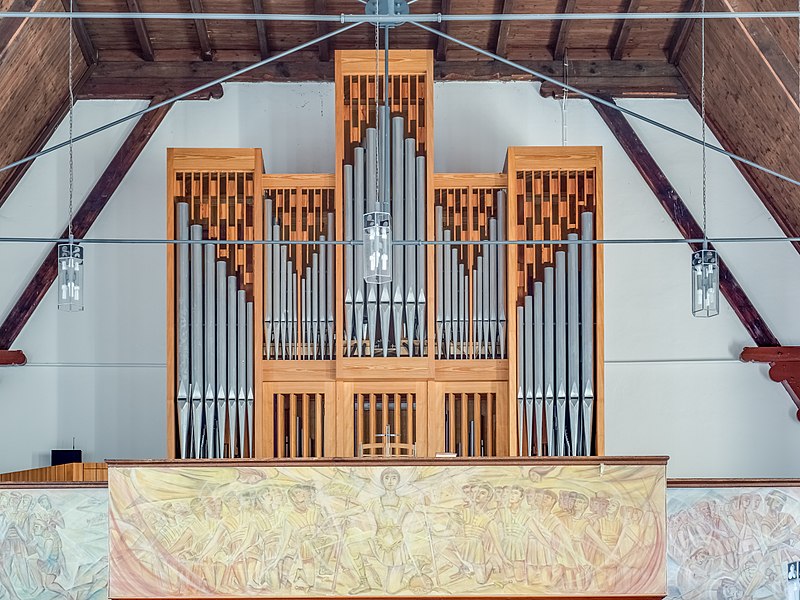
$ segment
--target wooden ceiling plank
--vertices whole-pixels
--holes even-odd
[[[200,53],[201,59],[205,61],[212,61],[214,57],[214,54],[207,28],[206,21],[201,19],[194,20],[201,52]],[[194,13],[204,13],[201,0],[189,0],[191,11]]]
[[[614,135],[617,140],[682,235],[688,239],[698,239],[703,237],[702,230],[679,195],[622,113],[604,105],[593,103],[595,108]],[[720,274],[720,290],[752,339],[759,346],[779,346],[780,343],[720,256],[719,264]],[[693,251],[701,249],[701,244],[689,244]]]
[[[73,223],[74,238],[80,239],[86,235],[160,124],[171,108],[170,104],[143,115],[136,124],[74,216]],[[57,275],[56,245],[53,245],[0,327],[0,349],[9,349],[20,333],[44,297]],[[66,230],[60,235],[64,239],[68,234]],[[153,99],[153,105],[158,100]]]
[[[671,43],[668,53],[668,62],[675,65],[679,63],[686,46],[688,40],[693,27],[697,19],[684,19],[675,34],[674,38]],[[689,5],[685,12],[698,12],[700,5],[700,0],[688,0]]]
[[[508,40],[511,21],[501,21],[499,27],[497,41],[495,47],[495,54],[502,57],[507,58],[508,54]],[[510,14],[514,12],[514,0],[503,0],[502,13],[505,14]]]
[[[70,99],[67,91],[61,101],[41,128],[22,155],[23,156],[30,156],[42,150],[68,112]],[[34,161],[29,161],[11,169],[9,175],[4,179],[0,189],[0,207],[3,205]],[[85,70],[83,74],[74,85],[74,92],[77,97],[85,84],[89,79],[96,65],[90,65]]]
[[[6,50],[13,41],[21,28],[27,20],[21,18],[17,19],[5,18],[0,20],[0,56]],[[13,0],[11,4],[7,9],[10,12],[35,12],[41,0]]]
[[[572,21],[568,20],[561,20],[559,26],[557,39],[553,54],[554,60],[563,61],[567,47],[569,31]],[[575,10],[576,0],[566,0],[563,10],[561,12],[564,14],[572,14]]]
[[[632,22],[631,20],[623,20],[618,32],[612,53],[612,60],[620,60],[623,58],[627,44],[629,39]],[[626,13],[634,13],[638,12],[640,4],[640,0],[629,0]]]
[[[437,37],[434,57],[436,61],[447,61],[447,48],[448,40],[440,36],[435,36]],[[451,14],[451,0],[442,0],[441,5],[440,14]],[[447,34],[448,30],[448,21],[442,21],[439,25],[439,30],[443,33]]]
[[[139,43],[142,58],[147,61],[155,61],[155,54],[145,21],[142,19],[133,19],[133,22]],[[138,0],[126,0],[129,12],[134,13],[138,13],[142,12],[140,8]]]
[[[318,50],[319,60],[323,62],[328,62],[330,59],[330,40],[326,40],[318,44]],[[327,4],[326,0],[314,0],[314,8],[315,14],[327,14]],[[327,34],[329,31],[329,24],[325,22],[317,22],[317,36],[320,37]]]
[[[255,21],[256,26],[261,56],[262,60],[269,58],[270,54],[270,51],[265,21]],[[262,0],[253,0],[253,5],[254,13],[259,14],[263,14],[264,12],[263,4]]]
[[[88,33],[83,20],[76,16],[73,16],[73,31],[78,43],[85,62],[87,66],[95,65],[98,61],[98,52]],[[62,0],[65,12],[69,12],[70,6],[70,0]],[[79,11],[76,8],[73,2],[73,14],[77,15]]]

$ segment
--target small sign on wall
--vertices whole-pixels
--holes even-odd
[[[786,600],[800,600],[800,561],[796,561],[787,563],[787,570],[786,568],[787,577]]]

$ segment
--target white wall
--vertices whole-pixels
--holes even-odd
[[[764,368],[737,362],[738,351],[753,342],[726,304],[718,318],[698,321],[689,314],[689,251],[686,245],[606,246],[606,449],[609,454],[669,454],[671,476],[795,476],[794,459],[800,449],[800,428],[786,392],[766,378]],[[45,465],[50,447],[67,447],[75,435],[86,459],[159,457],[165,454],[164,248],[160,246],[103,246],[87,247],[86,312],[77,315],[57,313],[52,290],[14,345],[28,353],[28,367],[0,369],[0,471]],[[90,232],[91,237],[163,238],[165,231],[165,148],[186,146],[263,147],[268,172],[333,172],[333,89],[331,84],[227,84],[222,101],[182,103],[171,111]],[[435,86],[437,172],[500,171],[509,145],[560,145],[561,115],[557,102],[541,98],[531,83],[442,83]],[[605,238],[676,238],[680,235],[592,108],[585,101],[570,101],[568,121],[569,144],[604,146]],[[800,256],[787,244],[721,247],[732,269],[783,344],[800,342],[800,326],[790,312],[800,296]],[[54,235],[66,221],[66,152],[38,160],[0,211],[0,235]],[[780,231],[728,159],[709,156],[710,235],[779,235]],[[699,149],[653,128],[633,125],[697,217],[700,204]],[[0,265],[6,284],[0,287],[0,314],[6,313],[46,249],[38,244],[1,244]],[[83,198],[131,127],[123,126],[76,146],[76,198]],[[623,103],[684,130],[699,132],[699,118],[686,101],[647,100]],[[79,102],[76,112],[77,133],[136,109],[141,102]],[[51,141],[65,139],[63,124]]]

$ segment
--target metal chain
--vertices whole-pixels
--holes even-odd
[[[562,146],[567,146],[567,110],[568,90],[565,86],[562,90]],[[568,52],[565,48],[563,63],[563,73],[564,83],[568,86],[569,67]]]
[[[73,46],[72,42],[73,22],[73,0],[70,0],[69,8],[68,31],[68,76],[69,98],[69,207],[68,236],[72,244],[73,234],[72,224],[73,218],[73,199],[74,177],[73,148],[73,109],[74,105],[73,84]]]
[[[702,131],[702,195],[703,217],[702,233],[703,235],[703,250],[707,249],[708,245],[707,236],[707,175],[706,152],[706,97],[705,78],[706,66],[705,62],[706,58],[705,45],[705,19],[701,19],[701,109]],[[701,0],[701,12],[705,13],[705,0]]]
[[[380,54],[380,27],[379,22],[376,17],[375,28],[375,103],[376,101],[375,113],[376,123],[375,121],[376,137],[375,151],[376,177],[376,207],[369,207],[370,211],[380,208],[380,157],[379,152],[381,131],[379,127],[380,123],[380,88],[379,84],[380,68],[379,62]],[[380,0],[375,0],[376,14],[377,18],[380,13]],[[388,81],[383,83],[388,86]]]

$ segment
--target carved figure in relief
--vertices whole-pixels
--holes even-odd
[[[296,589],[313,589],[317,583],[317,575],[330,576],[329,566],[335,540],[326,530],[327,516],[323,510],[315,501],[315,489],[308,485],[297,485],[289,489],[288,495],[291,505],[285,516],[286,530],[286,552],[283,559],[282,572],[287,582]]]

